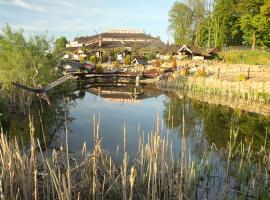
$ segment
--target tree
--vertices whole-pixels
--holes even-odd
[[[195,46],[200,46],[201,29],[201,25],[205,15],[205,5],[204,0],[192,0],[191,3],[193,16],[194,18],[194,28],[195,26],[194,33],[194,42]]]
[[[49,51],[50,45],[46,35],[38,35],[30,38],[26,40],[23,35],[23,30],[13,31],[10,26],[6,25],[2,30],[2,34],[0,34],[0,85],[4,90],[13,91],[14,89],[11,84],[13,82],[19,82],[26,85],[31,85],[46,84],[54,78],[53,67],[56,66],[56,60],[53,54],[48,53]]]
[[[268,45],[270,44],[269,31],[270,26],[269,23],[269,17],[268,15],[270,11],[266,8],[269,8],[269,0],[264,2],[262,1],[264,0],[242,0],[239,4],[239,11],[240,9],[242,11],[242,15],[240,21],[241,28],[244,34],[243,39],[244,37],[244,42],[247,44],[252,44],[252,49],[253,51],[256,47],[256,43],[262,46]]]
[[[66,38],[67,37],[62,36],[58,38],[57,38],[54,43],[54,51],[58,53],[62,52],[68,42]]]
[[[210,47],[213,43],[216,46],[236,46],[245,44],[252,45],[252,49],[255,49],[256,45],[265,46],[270,46],[270,0],[193,0],[189,0],[187,5],[179,2],[175,2],[169,12],[169,25],[168,30],[172,32],[176,44],[190,44],[192,43],[198,46]],[[208,2],[208,6],[206,7],[206,2]]]
[[[215,42],[216,46],[220,46],[227,45],[225,46],[236,45],[241,45],[242,43],[242,36],[243,34],[240,27],[239,22],[239,13],[237,9],[236,10],[237,4],[237,0],[216,0],[215,4],[215,8],[213,14],[216,23],[215,34]]]
[[[178,2],[174,2],[173,6],[172,7],[169,12],[169,25],[168,30],[172,32],[173,36],[174,36],[175,44],[190,44],[191,42],[191,33],[192,15],[192,11],[186,4]]]
[[[263,7],[262,5],[260,9],[261,15],[266,17],[270,17],[270,0],[265,0]],[[268,18],[268,23],[270,20],[270,18]]]

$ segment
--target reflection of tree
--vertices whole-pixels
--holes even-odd
[[[230,130],[239,130],[239,140],[243,140],[248,143],[250,142],[252,137],[254,137],[254,144],[257,146],[263,144],[266,132],[266,129],[270,129],[270,119],[264,116],[260,115],[232,109],[228,107],[224,106],[216,105],[210,105],[212,104],[198,102],[193,104],[197,114],[203,122],[204,128],[204,134],[207,139],[210,143],[215,143],[219,147],[224,147],[229,140],[230,136]]]
[[[254,138],[254,144],[257,148],[264,144],[266,129],[270,130],[270,117],[267,117],[260,115],[238,110],[234,110],[225,106],[209,104],[187,98],[180,98],[173,94],[168,94],[169,98],[164,103],[164,109],[163,118],[166,123],[168,129],[178,129],[181,134],[182,123],[183,109],[184,106],[186,134],[192,135],[192,133],[203,134],[203,137],[207,140],[209,144],[214,143],[220,148],[225,147],[230,137],[230,130],[239,130],[239,141],[244,140],[247,144]]]
[[[48,146],[54,139],[55,133],[63,131],[65,126],[65,106],[67,109],[67,120],[68,124],[73,119],[69,117],[68,109],[75,104],[71,101],[64,101],[63,98],[65,96],[69,97],[70,95],[72,98],[74,88],[72,83],[67,83],[61,87],[56,90],[51,92],[50,97],[50,101],[51,105],[49,105],[44,101],[36,97],[31,100],[31,105],[25,105],[23,109],[18,110],[14,113],[9,112],[10,110],[10,105],[7,99],[3,99],[0,104],[0,112],[4,115],[0,117],[0,121],[5,133],[8,133],[10,138],[17,137],[21,141],[25,142],[29,141],[29,115],[33,120],[35,131],[35,137],[39,139],[43,146],[46,143]],[[44,140],[43,134],[46,136]]]
[[[45,144],[45,140],[48,146],[51,143],[56,132],[63,130],[65,125],[64,120],[65,113],[64,108],[65,105],[62,99],[57,98],[51,101],[51,107],[46,103],[38,101],[38,100],[33,102],[29,109],[30,115],[33,120],[35,131],[35,137],[40,139],[40,143]],[[8,115],[9,116],[5,115],[5,119],[1,121],[4,131],[9,134],[10,137],[16,137],[24,142],[29,141],[29,112],[22,113],[16,113]],[[72,120],[70,117],[67,117],[68,121]],[[68,108],[71,106],[68,102],[67,106]],[[45,139],[44,141],[43,132],[45,136]],[[68,116],[68,112],[67,115]]]
[[[198,121],[196,114],[193,109],[192,102],[190,99],[180,98],[179,97],[174,95],[175,94],[168,94],[169,98],[164,102],[164,109],[163,118],[166,123],[167,128],[172,129],[180,129],[181,131],[183,119],[183,112],[184,110],[185,120],[185,130],[187,134],[194,132],[194,128],[196,128],[196,126],[195,126]]]

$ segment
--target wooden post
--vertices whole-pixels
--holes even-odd
[[[217,77],[219,80],[220,74],[220,68],[218,68],[218,73]]]
[[[251,78],[250,77],[250,66],[248,69],[247,79]]]
[[[137,74],[135,81],[136,86],[139,86],[139,83],[140,79],[138,75]]]
[[[98,96],[100,96],[101,92],[101,87],[98,87]]]

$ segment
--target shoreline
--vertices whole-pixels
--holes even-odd
[[[239,109],[267,116],[270,115],[270,67],[258,65],[247,65],[231,64],[204,62],[180,61],[178,65],[190,67],[190,70],[195,69],[198,71],[204,71],[206,75],[204,76],[196,76],[196,71],[191,75],[184,76],[180,73],[184,71],[179,70],[173,73],[165,80],[161,80],[155,84],[159,87],[166,90],[172,90],[177,93],[184,94],[193,99],[206,102],[212,104],[218,104],[228,106],[234,109]],[[240,81],[236,79],[239,74],[248,74],[249,78],[246,80]]]

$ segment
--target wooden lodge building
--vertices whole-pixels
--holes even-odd
[[[117,59],[119,60],[124,59],[125,55],[131,53],[133,49],[149,48],[157,50],[164,47],[165,45],[161,40],[145,33],[144,31],[138,30],[121,30],[117,29],[111,30],[96,35],[84,37],[77,37],[73,41],[66,45],[66,55],[63,57],[66,58],[78,60],[82,57],[86,57],[89,55],[95,55],[100,58],[101,58],[104,53],[113,51],[118,48],[118,52]]]
[[[202,60],[209,59],[221,49],[217,48],[206,50],[202,48],[197,46],[187,45],[166,45],[166,46],[159,50],[159,58],[165,60],[169,58],[172,55],[179,59],[183,59],[183,58],[187,57],[193,60]]]

